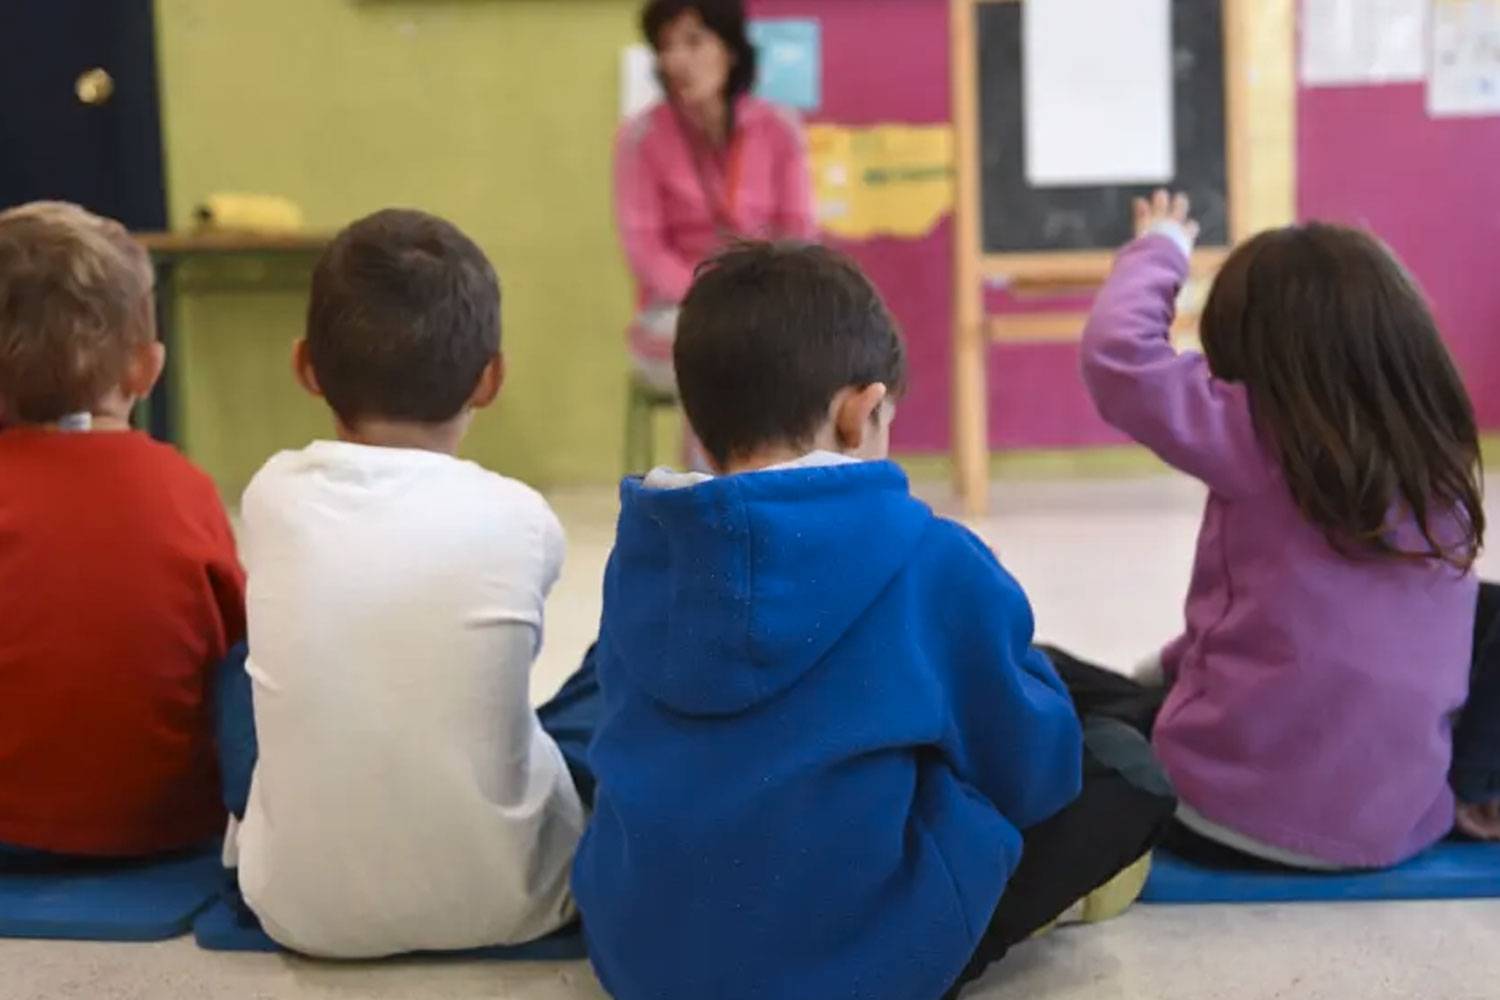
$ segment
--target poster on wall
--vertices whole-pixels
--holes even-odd
[[[751,41],[756,46],[760,64],[755,92],[764,99],[806,112],[815,111],[821,104],[822,80],[822,43],[820,22],[813,19],[758,19],[750,24]],[[633,44],[625,48],[621,57],[620,101],[622,118],[630,118],[659,101],[663,96],[656,72],[655,55],[647,44]]]
[[[855,242],[881,237],[919,239],[929,234],[952,209],[954,200],[953,131],[951,124],[890,124],[861,127],[817,123],[808,127],[809,146],[820,229],[828,234]]]
[[[1308,87],[1373,85],[1423,81],[1427,63],[1427,19],[1430,0],[1303,0],[1301,24],[1301,81]]]
[[[821,23],[812,19],[759,19],[750,24],[751,40],[758,52],[759,63],[756,93],[764,99],[806,112],[815,111],[821,105],[822,73]]]
[[[1169,0],[1051,0],[1023,5],[1023,61],[1024,137],[1026,176],[1033,188],[1130,183],[1165,183],[1175,175],[1172,32]]]
[[[1428,109],[1432,117],[1479,116],[1500,115],[1500,0],[1434,0],[1432,8],[1432,59],[1428,85]]]

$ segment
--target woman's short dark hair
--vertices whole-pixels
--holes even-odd
[[[1482,543],[1485,524],[1480,481],[1480,453],[1474,409],[1423,296],[1392,253],[1369,234],[1333,225],[1311,224],[1266,231],[1234,250],[1216,278],[1201,320],[1201,343],[1214,376],[1245,385],[1257,424],[1280,463],[1286,485],[1301,511],[1343,554],[1441,560],[1463,570],[1471,567]],[[1413,521],[1420,538],[1402,540],[1401,521]]]
[[[653,49],[659,51],[661,30],[686,13],[695,12],[707,28],[721,39],[734,57],[726,85],[725,97],[731,104],[739,97],[750,92],[755,85],[758,59],[757,51],[749,39],[748,22],[743,0],[649,0],[643,9],[641,17],[642,33]]]
[[[678,388],[688,421],[710,457],[721,467],[768,446],[807,447],[828,416],[830,404],[841,390],[884,383],[893,399],[904,394],[907,382],[906,352],[898,326],[872,283],[848,256],[818,244],[749,242],[733,246],[702,264],[681,308],[673,352]]]

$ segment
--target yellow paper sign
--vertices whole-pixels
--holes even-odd
[[[927,235],[954,206],[953,129],[947,124],[909,126],[888,124],[862,128],[822,125],[809,126],[808,132],[819,220],[823,231],[841,238],[858,240],[881,236],[919,238]]]

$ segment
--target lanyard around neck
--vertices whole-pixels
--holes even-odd
[[[737,127],[729,138],[726,159],[725,183],[721,192],[710,175],[711,164],[705,162],[704,138],[685,120],[683,125],[699,185],[714,221],[720,243],[728,243],[740,236],[740,228],[735,213],[742,172],[743,148],[742,133]]]

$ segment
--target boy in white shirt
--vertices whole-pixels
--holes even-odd
[[[564,693],[571,724],[569,760],[529,706],[529,672],[541,642],[544,601],[564,561],[564,534],[546,502],[531,488],[454,457],[474,412],[494,402],[503,381],[497,277],[481,250],[450,223],[416,211],[390,210],[359,220],[337,236],[315,269],[306,333],[293,356],[298,381],[333,410],[338,438],[274,456],[252,481],[243,498],[242,558],[248,573],[249,677],[259,751],[248,789],[228,787],[251,763],[226,766],[226,796],[237,815],[238,884],[269,936],[290,949],[318,956],[356,958],[513,944],[544,936],[576,918],[567,879],[586,813],[578,788],[593,785],[580,763],[596,688],[582,675]],[[254,744],[237,750],[231,737],[226,753],[255,754]]]

